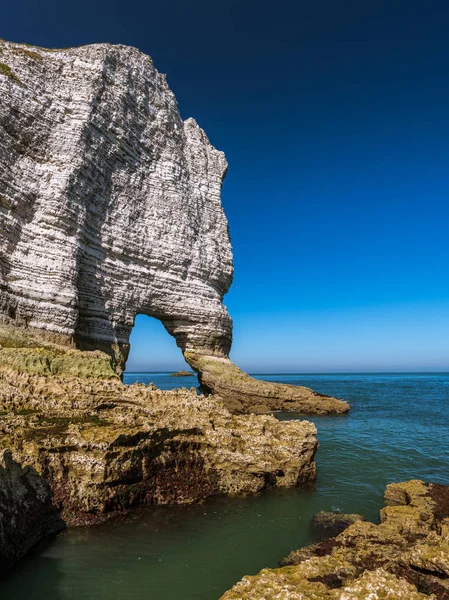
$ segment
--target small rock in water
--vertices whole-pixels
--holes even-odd
[[[350,525],[358,521],[364,521],[365,519],[361,514],[345,514],[334,512],[321,511],[314,516],[311,521],[311,526],[314,531],[326,537],[336,536],[343,531]]]
[[[193,376],[194,374],[194,373],[190,371],[186,371],[182,370],[175,373],[171,373],[170,376],[173,377],[182,377]]]

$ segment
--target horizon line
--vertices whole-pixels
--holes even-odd
[[[254,372],[248,371],[248,374],[253,375],[339,375],[362,374],[445,374],[449,375],[449,371],[369,371],[362,370],[364,371],[322,371],[316,372],[304,371],[266,372],[268,371],[258,372]],[[129,371],[125,370],[123,374],[146,374],[169,373],[175,373],[179,371],[179,370],[167,370],[145,371]],[[192,375],[197,375],[193,371]]]

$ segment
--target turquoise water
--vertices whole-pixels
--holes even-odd
[[[383,489],[388,482],[416,478],[449,484],[449,374],[340,374],[336,375],[264,375],[263,379],[310,386],[318,391],[350,400],[352,408],[349,415],[336,417],[314,417],[320,442],[317,482],[296,490],[271,490],[256,497],[244,498],[218,498],[196,506],[150,508],[119,521],[94,528],[68,531],[38,549],[0,582],[0,597],[21,600],[107,600],[216,600],[243,575],[257,573],[263,566],[273,566],[292,549],[314,540],[309,524],[310,519],[318,510],[340,510],[346,512],[360,512],[375,520],[382,505]],[[196,385],[195,378],[172,378],[163,374],[127,374],[126,381],[152,382],[165,389],[177,386],[191,387]],[[280,414],[278,418],[302,418],[297,415]]]

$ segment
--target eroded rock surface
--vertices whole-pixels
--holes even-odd
[[[186,352],[184,357],[197,372],[201,386],[205,390],[219,395],[231,411],[239,413],[249,412],[262,413],[270,411],[294,411],[302,413],[323,414],[340,414],[348,412],[350,406],[347,402],[316,392],[306,387],[275,383],[256,379],[243,372],[226,357],[207,356]]]
[[[283,562],[284,567],[277,569],[265,569],[255,576],[246,576],[223,596],[222,600],[277,598],[293,600],[367,600],[415,600],[422,599],[447,600],[449,596],[449,486],[426,484],[417,479],[408,482],[388,485],[385,494],[386,507],[380,513],[381,521],[379,525],[364,521],[356,521],[337,536],[291,553]]]
[[[220,192],[227,165],[224,154],[214,148],[193,119],[181,121],[175,97],[149,57],[134,48],[101,44],[61,50],[49,50],[0,41],[0,290],[0,313],[26,326],[52,334],[55,341],[73,343],[81,350],[103,350],[112,356],[117,374],[122,372],[128,352],[130,334],[136,315],[142,313],[160,319],[189,360],[197,356],[227,358],[232,339],[232,322],[222,301],[232,281],[233,267],[227,221],[221,205]],[[304,388],[262,384],[246,376],[233,381],[238,370],[228,359],[221,366],[229,371],[229,378],[212,379],[213,369],[201,375],[204,390],[220,393],[227,404],[237,403],[244,410],[289,408],[306,412],[346,412],[349,405],[320,396]],[[191,365],[198,370],[198,359]]]
[[[0,448],[10,450],[18,463],[32,467],[50,486],[54,503],[68,524],[89,524],[133,507],[151,504],[184,503],[198,501],[217,494],[250,494],[273,486],[290,487],[315,478],[316,428],[311,422],[280,422],[272,416],[232,414],[217,396],[198,396],[195,390],[180,389],[168,392],[140,384],[125,386],[111,368],[109,357],[99,351],[85,352],[50,343],[35,348],[31,337],[25,345],[21,329],[16,339],[12,328],[3,329],[0,324],[0,340],[9,345],[0,349]],[[12,347],[20,341],[21,347]]]
[[[11,69],[12,76],[0,72],[1,105],[0,110],[0,304],[3,312],[34,327],[73,338],[81,348],[115,349],[119,368],[124,359],[134,318],[140,312],[160,319],[182,348],[227,354],[231,341],[231,320],[221,301],[232,280],[233,268],[227,221],[220,202],[220,190],[227,166],[224,154],[215,149],[193,119],[181,121],[175,97],[149,57],[134,48],[102,44],[52,51],[0,42],[0,61]]]

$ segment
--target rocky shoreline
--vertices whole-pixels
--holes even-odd
[[[281,568],[262,570],[258,575],[245,577],[230,590],[222,596],[221,600],[255,600],[281,598],[285,600],[383,600],[447,600],[449,596],[449,486],[428,484],[418,480],[406,482],[388,485],[385,492],[385,506],[380,513],[380,525],[358,519],[352,514],[354,522],[337,536],[292,552],[283,560]]]
[[[243,372],[226,357],[205,356],[191,352],[186,352],[185,357],[187,361],[198,374],[201,387],[205,392],[219,395],[232,412],[243,413],[251,412],[260,413],[275,411],[293,411],[305,414],[345,414],[351,409],[347,402],[314,391],[306,387],[275,383],[256,379]]]

